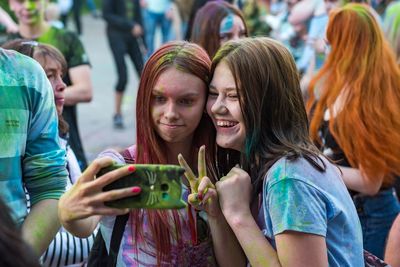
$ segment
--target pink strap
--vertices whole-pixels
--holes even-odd
[[[130,154],[131,158],[134,159],[136,158],[136,145],[133,145],[127,148],[127,149]]]

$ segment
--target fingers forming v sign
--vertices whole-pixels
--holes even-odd
[[[191,189],[192,194],[189,197],[188,201],[193,205],[197,206],[200,204],[198,199],[202,200],[203,197],[207,192],[209,188],[215,188],[207,176],[205,157],[205,146],[201,146],[199,150],[198,157],[198,178],[194,173],[181,154],[178,155],[178,160],[180,164],[185,170],[185,175],[189,182]]]

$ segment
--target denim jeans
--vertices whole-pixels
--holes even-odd
[[[382,259],[383,259],[386,240],[393,222],[400,210],[400,206],[397,198],[394,193],[394,189],[392,187],[391,189],[380,191],[377,195],[373,196],[355,195],[353,198],[361,223],[363,234],[363,241],[364,249],[368,251]]]
[[[154,39],[157,25],[161,27],[162,39],[162,43],[165,43],[169,41],[169,36],[171,25],[171,20],[166,17],[164,13],[155,13],[147,10],[146,12],[145,10],[145,19],[146,35],[145,33],[146,40],[146,44],[148,49],[148,53],[147,55],[148,57],[153,53],[154,49]]]

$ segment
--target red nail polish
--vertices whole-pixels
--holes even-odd
[[[198,193],[198,198],[201,202],[203,199],[203,194],[202,193]]]
[[[132,193],[140,193],[141,192],[141,188],[139,187],[133,187],[131,190]]]
[[[135,166],[129,166],[128,169],[128,171],[133,172],[137,169],[136,168]]]

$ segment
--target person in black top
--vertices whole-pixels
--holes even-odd
[[[106,30],[109,43],[115,62],[118,76],[118,80],[115,89],[115,114],[113,120],[115,128],[123,128],[123,124],[121,108],[123,94],[125,90],[127,82],[127,71],[124,57],[126,53],[129,55],[136,69],[138,76],[140,76],[143,66],[143,56],[141,50],[141,45],[143,48],[143,29],[140,9],[139,0],[103,0],[103,17],[107,23],[107,28]]]

